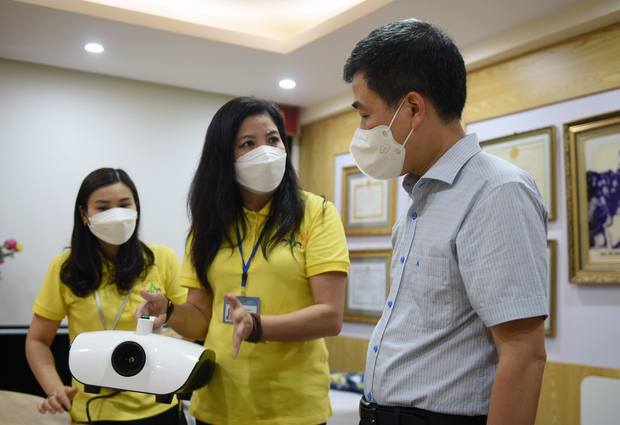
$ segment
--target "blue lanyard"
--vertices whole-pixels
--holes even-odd
[[[242,290],[242,296],[245,297],[245,288],[247,281],[248,276],[248,272],[250,265],[257,250],[266,231],[266,227],[264,227],[254,248],[246,264],[243,253],[242,242],[239,230],[238,224],[236,224],[236,233],[238,244],[239,249],[242,262],[242,270],[243,270],[241,282]]]

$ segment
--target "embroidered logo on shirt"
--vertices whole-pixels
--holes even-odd
[[[294,251],[298,251],[304,248],[303,243],[305,241],[305,237],[304,233],[300,231],[295,237],[282,238],[281,242],[281,246],[287,249],[291,249],[291,245]]]
[[[145,290],[148,292],[152,293],[161,292],[161,289],[162,285],[160,280],[159,277],[155,276],[149,276],[142,282],[141,289]]]

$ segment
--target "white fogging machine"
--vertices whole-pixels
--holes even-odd
[[[97,394],[104,388],[154,394],[157,402],[170,404],[175,393],[181,398],[202,387],[210,382],[215,366],[215,353],[211,350],[192,342],[158,334],[152,332],[154,317],[143,316],[138,322],[136,331],[103,331],[85,332],[77,335],[72,343],[69,354],[69,368],[73,377],[85,386],[85,392]]]

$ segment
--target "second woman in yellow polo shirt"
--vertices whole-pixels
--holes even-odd
[[[194,393],[190,411],[199,424],[228,425],[315,425],[325,423],[330,416],[328,355],[323,337],[337,335],[342,327],[345,287],[349,264],[348,250],[341,220],[333,204],[318,196],[301,190],[284,143],[285,133],[283,120],[275,104],[254,98],[236,98],[224,105],[215,115],[208,129],[201,158],[190,191],[188,203],[191,214],[191,227],[181,274],[181,284],[189,288],[187,304],[170,304],[163,296],[144,292],[145,301],[136,314],[160,315],[155,325],[163,323],[166,311],[171,312],[167,324],[184,337],[206,341],[204,345],[216,352],[216,368],[211,383]]]

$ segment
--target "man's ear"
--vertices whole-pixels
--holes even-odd
[[[427,111],[427,106],[425,98],[421,96],[418,92],[412,91],[407,94],[403,108],[407,108],[410,112],[411,122],[411,128],[415,129],[419,127],[423,121],[426,115]]]

